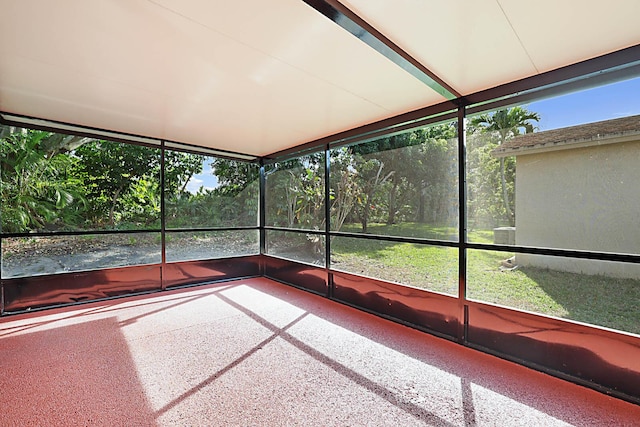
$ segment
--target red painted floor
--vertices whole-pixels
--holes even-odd
[[[470,426],[475,425],[498,426],[627,426],[640,425],[640,407],[376,317],[266,279],[253,279],[8,317],[0,322],[0,426],[379,426]]]

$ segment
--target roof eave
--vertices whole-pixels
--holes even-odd
[[[547,152],[592,147],[627,142],[640,142],[640,132],[635,132],[631,133],[613,134],[585,139],[566,140],[562,141],[536,145],[528,147],[517,147],[505,148],[499,147],[491,152],[492,156],[497,158],[524,155],[544,153]]]

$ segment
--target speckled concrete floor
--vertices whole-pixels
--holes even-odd
[[[553,426],[557,425],[622,426],[640,425],[640,407],[367,314],[302,291],[264,279],[253,279],[8,317],[0,321],[0,426],[9,426],[345,426],[412,426],[416,425],[471,426]]]

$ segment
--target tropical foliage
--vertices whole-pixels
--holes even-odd
[[[538,122],[540,118],[539,114],[531,112],[520,106],[499,110],[493,113],[480,115],[471,119],[470,124],[469,150],[470,174],[471,179],[470,185],[473,201],[471,205],[475,211],[470,212],[470,217],[480,217],[498,219],[505,225],[515,226],[515,157],[503,157],[497,158],[491,154],[494,149],[521,133],[531,133],[536,129],[533,122]]]
[[[167,228],[188,228],[234,226],[257,226],[259,182],[259,167],[254,164],[210,157],[202,155],[172,152],[170,164],[165,158],[165,194],[166,224]],[[204,174],[204,167],[208,168],[206,174],[216,177],[217,185],[213,188],[202,186],[195,190],[188,191],[187,185],[194,176]]]
[[[21,232],[35,230],[72,230],[158,228],[161,220],[161,183],[164,178],[165,221],[168,229],[228,226],[256,226],[258,217],[259,167],[255,164],[168,150],[163,153],[158,148],[10,127],[1,127],[2,231]],[[459,216],[457,122],[450,122],[396,133],[359,144],[330,149],[329,218],[332,230],[339,230],[346,224],[359,224],[360,232],[370,232],[371,224],[389,225],[412,222],[457,229]],[[468,208],[471,228],[485,228],[514,223],[515,158],[497,158],[491,154],[494,149],[520,133],[533,131],[539,116],[520,106],[474,117],[469,121],[467,135],[467,174]],[[265,166],[266,186],[266,225],[323,230],[326,224],[325,189],[326,172],[324,151]],[[215,177],[212,183],[193,189],[196,178],[206,175]]]
[[[331,153],[332,164],[331,177],[332,195],[339,199],[347,200],[347,206],[353,205],[349,213],[332,210],[332,223],[338,225],[332,228],[337,230],[344,223],[359,223],[362,232],[369,232],[370,223],[383,223],[389,225],[406,222],[457,225],[458,192],[456,123],[448,123],[440,125],[418,129],[378,139],[358,145],[334,149]],[[343,195],[344,190],[349,192],[350,198]]]
[[[330,153],[329,211],[332,230],[340,230],[345,223],[359,223],[362,232],[368,232],[369,223],[381,223],[392,224],[409,221],[457,224],[457,147],[455,122],[429,128],[412,130],[360,144],[332,149]],[[267,225],[292,228],[321,229],[325,228],[325,180],[324,153],[317,153],[270,165],[266,169]]]
[[[162,167],[162,152],[157,148],[6,126],[0,128],[0,181],[2,194],[1,215],[3,232],[59,231],[110,229],[156,229],[160,228]],[[258,167],[252,164],[205,157],[200,155],[167,150],[164,155],[164,178],[168,227],[185,227],[256,224],[258,200]],[[217,188],[188,191],[187,185],[206,165],[212,174],[219,173]]]
[[[46,132],[10,127],[0,127],[0,179],[2,186],[2,201],[0,214],[2,218],[2,230],[8,232],[17,232],[31,229],[58,228],[67,223],[78,223],[87,207],[83,181],[78,174],[78,159],[65,153],[86,141],[85,137],[63,137]]]

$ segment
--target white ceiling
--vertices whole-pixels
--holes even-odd
[[[296,0],[0,0],[0,111],[169,140],[260,156],[443,101],[444,97],[303,2]],[[554,69],[640,43],[640,0],[538,0],[529,3],[518,0],[345,0],[341,2],[463,95]]]

